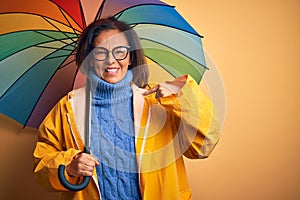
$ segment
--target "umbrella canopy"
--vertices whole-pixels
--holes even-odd
[[[61,0],[31,0],[15,2],[3,0],[0,3],[0,42],[1,46],[0,53],[0,113],[12,118],[25,126],[38,127],[42,120],[59,99],[75,88],[82,86],[85,82],[85,78],[78,70],[75,61],[76,44],[82,30],[95,19],[104,18],[114,16],[120,20],[126,22],[132,26],[140,38],[145,54],[148,60],[158,65],[175,77],[187,73],[194,77],[199,83],[206,68],[205,64],[200,35],[193,29],[173,7],[157,0],[119,0],[99,1],[73,0],[72,2]]]

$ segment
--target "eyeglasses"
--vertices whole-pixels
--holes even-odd
[[[112,52],[114,59],[118,61],[123,60],[127,57],[129,52],[130,46],[118,46],[114,48],[110,51],[107,49],[103,47],[95,47],[93,51],[94,58],[99,61],[103,61],[103,60],[107,59],[109,52]]]

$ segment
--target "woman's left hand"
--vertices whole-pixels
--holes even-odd
[[[154,87],[143,93],[144,96],[149,95],[155,93],[155,98],[159,98],[168,96],[172,94],[176,94],[180,89],[179,87],[169,84],[165,83],[161,83],[159,84]]]
[[[165,83],[161,83],[152,88],[142,94],[145,96],[151,94],[156,93],[155,96],[157,98],[165,97],[173,94],[177,94],[184,85],[185,85],[186,81],[186,76],[183,76],[178,78],[173,81],[166,81]]]

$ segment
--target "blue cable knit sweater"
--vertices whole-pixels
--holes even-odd
[[[92,70],[89,74],[91,80],[92,90],[91,144],[91,152],[100,160],[100,165],[96,167],[101,196],[102,200],[111,199],[109,200],[121,199],[136,200],[141,199],[136,163],[133,116],[132,99],[132,90],[130,86],[130,82],[133,76],[131,70],[129,70],[123,80],[115,84],[108,83],[99,78]]]

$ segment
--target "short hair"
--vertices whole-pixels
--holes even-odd
[[[139,87],[144,87],[148,84],[149,72],[148,66],[145,59],[143,50],[139,39],[135,31],[131,27],[131,26],[112,17],[111,18],[103,19],[96,20],[86,27],[81,34],[78,41],[76,55],[76,64],[83,73],[86,75],[89,67],[89,62],[87,61],[91,58],[89,56],[94,47],[94,40],[101,32],[109,30],[118,30],[124,34],[128,42],[131,47],[130,55],[131,63],[128,68],[133,71],[133,82]]]

